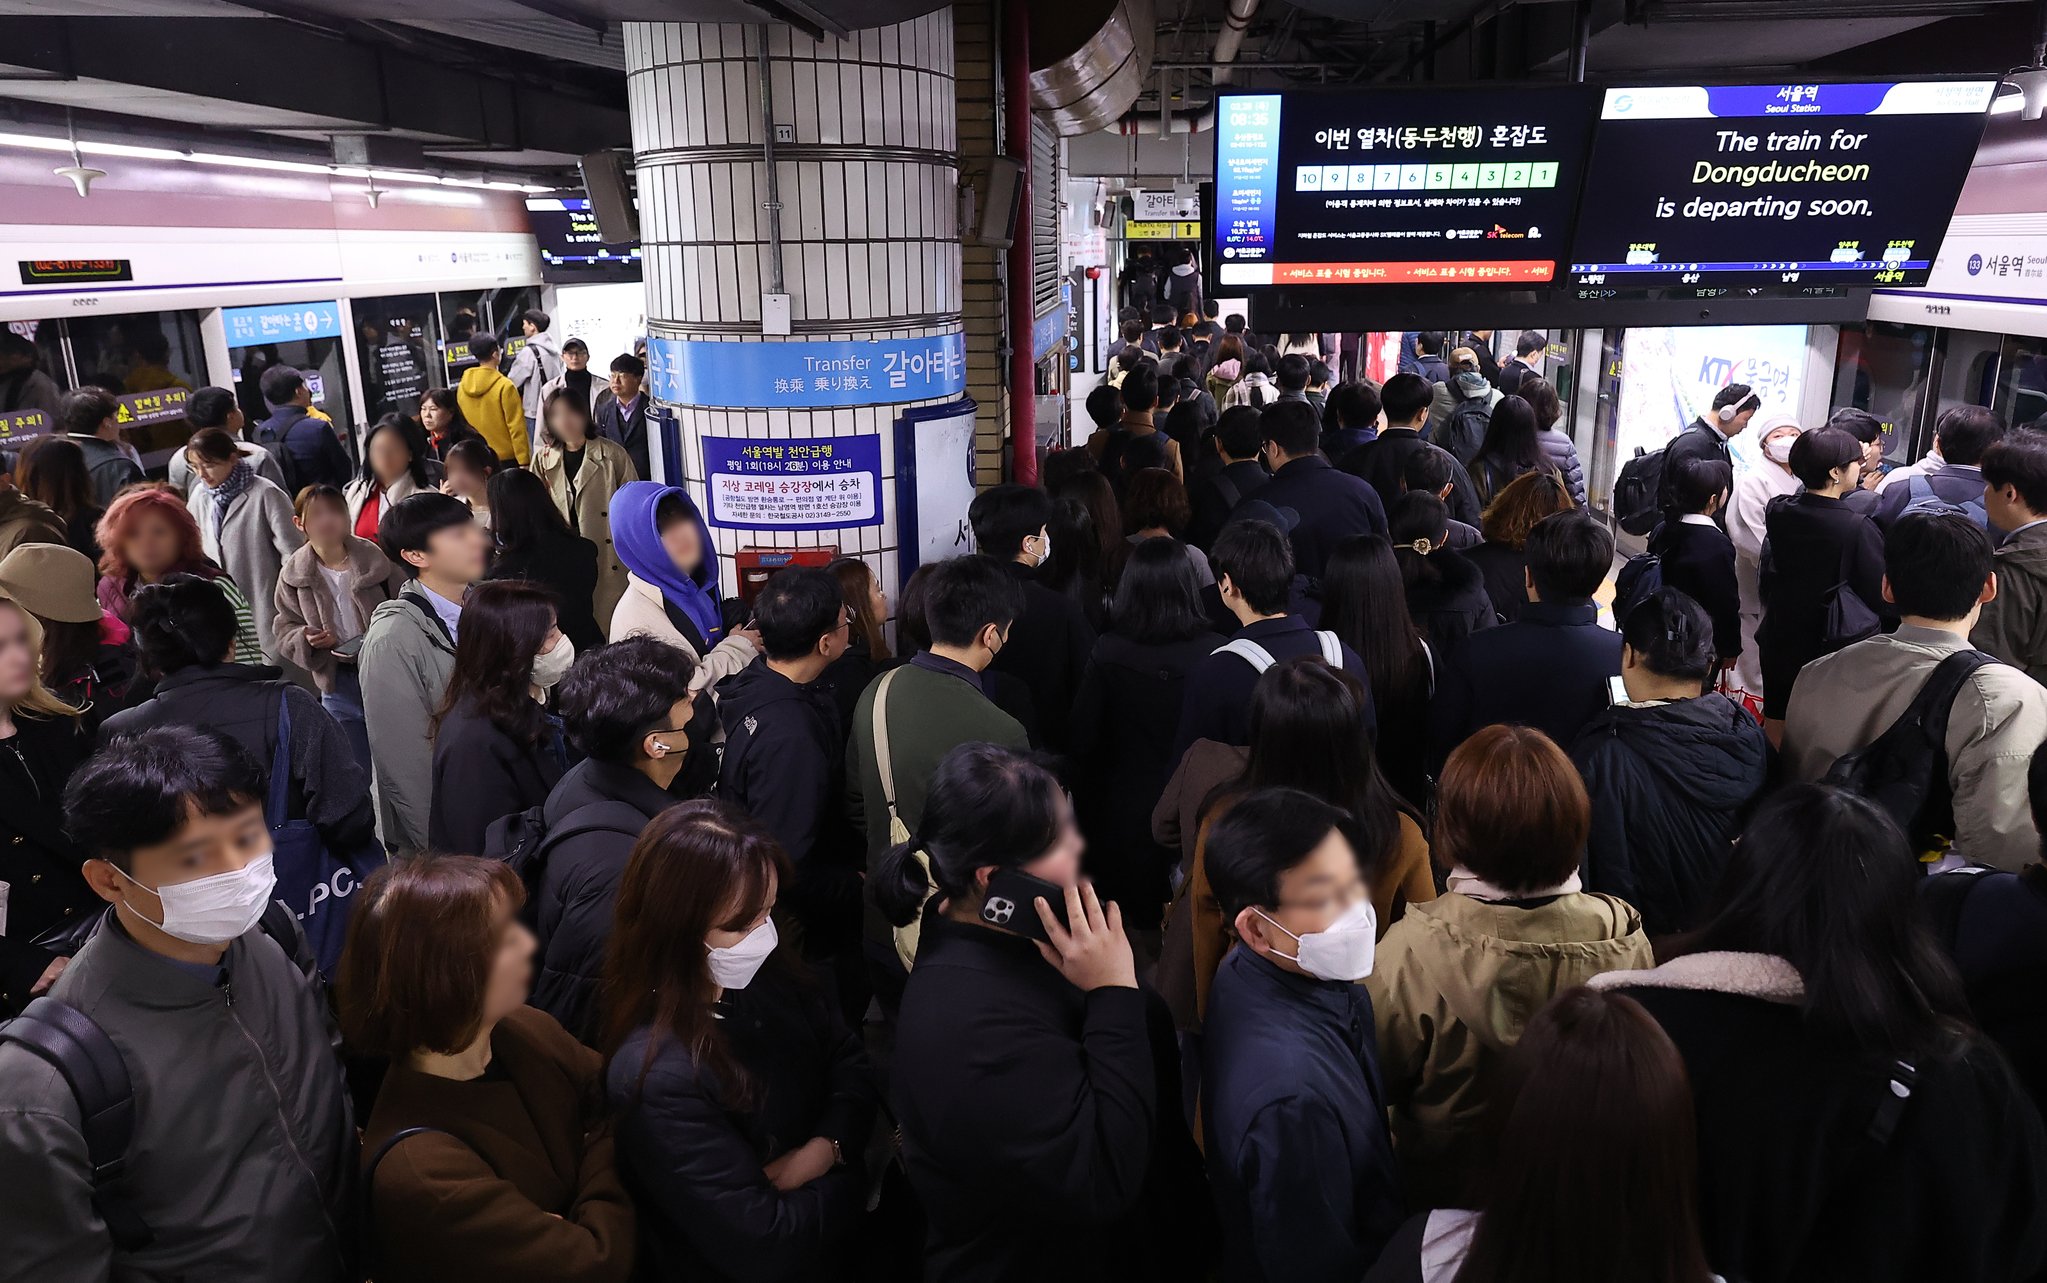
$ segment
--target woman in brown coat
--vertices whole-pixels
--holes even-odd
[[[1199,740],[1189,749],[1153,814],[1153,837],[1186,853],[1179,893],[1169,912],[1157,983],[1182,1030],[1199,1030],[1211,981],[1231,943],[1227,916],[1208,887],[1202,843],[1213,821],[1237,799],[1259,788],[1282,785],[1303,790],[1346,811],[1356,828],[1351,836],[1382,933],[1412,904],[1436,898],[1427,842],[1417,821],[1378,769],[1365,728],[1368,703],[1363,686],[1353,677],[1313,656],[1275,665],[1260,678],[1253,692],[1248,749]]]
[[[274,635],[280,657],[310,674],[320,690],[322,704],[344,728],[359,763],[368,771],[370,763],[360,683],[354,656],[376,606],[394,597],[407,580],[401,570],[373,543],[349,533],[349,502],[340,489],[324,483],[304,488],[296,498],[294,522],[307,542],[283,561],[276,581]]]
[[[593,604],[594,616],[601,626],[609,621],[627,587],[628,572],[614,549],[609,513],[613,495],[623,486],[639,479],[627,449],[616,442],[596,435],[584,398],[559,388],[547,398],[544,409],[545,421],[532,470],[545,482],[556,505],[575,532],[596,545],[599,554],[597,588]]]
[[[535,940],[516,917],[525,895],[517,875],[501,861],[465,856],[435,856],[394,862],[370,876],[355,907],[337,985],[344,1033],[352,1050],[391,1060],[363,1137],[367,1210],[377,1283],[621,1283],[633,1273],[636,1226],[634,1210],[617,1173],[598,1054],[578,1044],[552,1017],[526,1005]]]

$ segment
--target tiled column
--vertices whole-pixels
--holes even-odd
[[[881,525],[803,531],[712,528],[721,554],[750,545],[837,546],[867,558],[896,597],[895,419],[906,407],[952,400],[957,392],[931,396],[929,379],[914,378],[895,390],[878,366],[866,376],[821,375],[799,390],[777,376],[760,394],[708,393],[718,369],[703,366],[704,343],[734,344],[732,369],[756,358],[787,359],[792,354],[742,352],[743,345],[876,342],[875,351],[908,339],[918,351],[960,352],[961,276],[952,16],[944,8],[918,19],[820,42],[782,25],[625,23],[624,38],[653,365],[680,340],[698,357],[699,378],[650,377],[650,391],[677,419],[679,455],[656,466],[689,489],[709,516],[705,440],[744,437],[770,445],[866,435],[880,436]],[[772,253],[758,55],[760,40],[767,41],[775,175],[779,190],[784,291],[790,296],[789,335],[763,334],[762,296],[772,289]],[[737,590],[727,555],[725,592]]]

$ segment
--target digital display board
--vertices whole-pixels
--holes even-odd
[[[526,203],[530,226],[537,240],[543,264],[543,279],[552,282],[601,279],[639,279],[642,252],[638,244],[612,244],[604,241],[588,198],[530,198]]]
[[[1546,285],[1555,280],[1568,247],[1589,136],[1598,104],[1597,91],[1581,86],[1226,94],[1217,99],[1215,249],[1219,287],[1350,285]]]
[[[1616,88],[1605,90],[1570,256],[1568,283],[1581,289],[1705,289],[1739,287],[1923,285],[1975,154],[1998,81],[1986,80]]]

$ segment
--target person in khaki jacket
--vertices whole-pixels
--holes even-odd
[[[1431,902],[1412,904],[1382,939],[1368,980],[1394,1137],[1412,1206],[1476,1207],[1488,1162],[1484,1114],[1513,1048],[1531,1019],[1557,994],[1606,971],[1650,967],[1655,961],[1638,913],[1621,899],[1580,890],[1579,866],[1589,833],[1591,805],[1567,755],[1543,732],[1523,726],[1492,725],[1479,730],[1450,755],[1440,781],[1432,850],[1448,872],[1447,894]]]
[[[559,388],[547,395],[533,470],[545,482],[556,505],[575,532],[595,545],[598,551],[598,574],[593,609],[597,621],[609,621],[627,587],[628,572],[614,546],[610,512],[614,495],[623,487],[640,479],[624,446],[596,435],[585,401],[573,392]]]
[[[1903,515],[1886,535],[1883,595],[1902,615],[1897,631],[1857,643],[1805,665],[1787,709],[1782,759],[1787,783],[1822,780],[1840,756],[1871,744],[1902,716],[1943,659],[1968,647],[1982,611],[2001,595],[1989,534],[1966,515],[1920,512]],[[1952,855],[2017,873],[2038,858],[2041,841],[2029,808],[2028,768],[2036,751],[2047,739],[2047,689],[2009,664],[1993,662],[1975,670],[1962,684],[1948,712],[1946,737],[1947,777],[1955,820]]]
[[[1985,482],[1983,500],[1992,527],[2007,532],[1993,556],[1998,594],[1984,605],[1970,638],[1975,646],[2022,670],[2037,682],[2047,683],[2047,432],[2020,430],[1991,445],[1982,457],[1981,468]]]

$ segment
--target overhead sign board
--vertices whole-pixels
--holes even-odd
[[[966,383],[965,336],[960,331],[920,337],[849,341],[719,341],[650,337],[647,353],[649,387],[655,399],[680,405],[726,408],[823,408],[903,403],[960,395]]]
[[[242,347],[261,343],[339,337],[343,330],[338,302],[314,302],[223,308],[222,317],[229,347]]]

